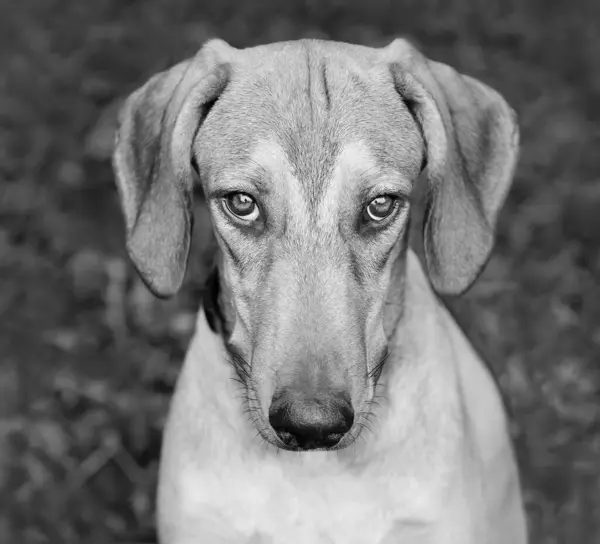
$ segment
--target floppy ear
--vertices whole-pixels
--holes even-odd
[[[437,291],[444,294],[460,294],[473,283],[485,265],[492,250],[497,216],[510,187],[518,158],[519,134],[515,113],[499,93],[473,78],[459,74],[447,65],[428,60],[405,40],[397,39],[384,49],[397,90],[410,107],[422,130],[425,143],[427,164],[425,172],[429,182],[427,205],[424,220],[424,248],[431,281]]]
[[[130,257],[143,280],[152,292],[159,297],[172,296],[181,287],[188,259],[193,218],[192,211],[193,187],[192,143],[199,126],[211,105],[217,99],[227,83],[228,71],[226,63],[223,59],[232,48],[220,40],[213,40],[205,45],[196,56],[156,75],[127,99],[120,113],[113,162],[126,228],[126,244]]]

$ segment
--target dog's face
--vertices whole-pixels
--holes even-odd
[[[238,68],[198,132],[193,148],[214,228],[222,253],[221,268],[222,287],[227,291],[232,332],[227,345],[247,364],[250,406],[256,408],[258,423],[266,438],[274,441],[278,410],[292,410],[295,404],[316,401],[335,416],[353,411],[356,430],[372,396],[377,370],[388,352],[382,322],[393,263],[403,250],[403,236],[408,226],[410,189],[423,164],[423,142],[417,123],[392,86],[368,79],[361,66],[345,55],[329,58],[326,51],[305,51],[297,45],[279,51],[266,66],[252,62]],[[341,418],[338,431],[314,443],[326,445],[348,430],[352,417],[347,415],[348,423]],[[301,439],[282,434],[290,447],[301,446]]]
[[[189,203],[192,166],[199,175],[218,245],[222,311],[228,324],[225,342],[245,386],[253,419],[265,440],[286,449],[337,449],[352,443],[367,420],[379,373],[388,354],[388,341],[402,315],[401,287],[412,190],[426,161],[432,188],[426,243],[435,286],[458,292],[471,283],[487,258],[491,226],[508,186],[516,156],[515,125],[504,102],[492,91],[476,82],[471,99],[476,109],[485,93],[492,93],[494,119],[487,111],[479,139],[467,132],[463,140],[449,113],[460,108],[440,107],[435,79],[410,55],[408,68],[397,65],[408,50],[405,44],[380,50],[312,40],[237,51],[219,41],[213,53],[200,58],[200,77],[190,79],[179,64],[176,85],[166,76],[150,82],[145,95],[130,98],[129,127],[126,110],[115,162],[128,223],[130,252],[147,283],[158,294],[167,294],[180,284],[189,244]],[[123,134],[144,125],[154,137],[143,149],[124,149]],[[487,152],[491,149],[500,186],[495,186],[476,155]],[[147,170],[146,192],[130,188],[136,170]],[[471,175],[481,186],[481,191],[453,178]],[[167,101],[154,116],[155,99],[148,104],[147,93]],[[461,207],[462,219],[442,209],[451,205]],[[443,228],[464,230],[467,240],[458,232],[443,235]],[[440,175],[447,177],[445,193],[438,185]],[[457,256],[458,244],[472,243]],[[504,140],[496,143],[497,126]]]

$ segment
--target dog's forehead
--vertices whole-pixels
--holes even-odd
[[[225,169],[244,165],[253,160],[258,141],[276,142],[283,151],[297,179],[311,192],[318,192],[331,177],[341,152],[354,142],[362,142],[380,166],[410,173],[419,169],[422,157],[422,138],[417,125],[401,97],[396,91],[389,68],[380,60],[377,49],[315,40],[301,40],[241,50],[231,64],[231,80],[198,134],[197,153],[202,161],[218,175]]]

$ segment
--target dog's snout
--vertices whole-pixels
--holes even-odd
[[[269,422],[282,442],[291,449],[306,450],[331,448],[336,445],[351,428],[354,421],[354,411],[350,403],[345,398],[333,396],[325,398],[296,398],[290,395],[280,394],[273,400],[269,412]]]

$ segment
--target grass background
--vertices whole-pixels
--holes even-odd
[[[155,72],[195,52],[208,37],[220,36],[238,47],[310,35],[380,46],[399,34],[414,38],[428,55],[484,80],[502,92],[519,113],[522,133],[522,157],[513,188],[501,218],[496,253],[478,283],[454,305],[471,335],[489,352],[513,412],[513,431],[518,449],[533,544],[590,544],[600,542],[600,98],[600,4],[595,0],[304,0],[211,1],[197,0],[21,0],[0,2],[0,543],[154,542],[153,497],[162,424],[179,363],[190,335],[199,291],[197,255],[181,295],[165,303],[153,299],[133,273],[123,251],[122,225],[109,161],[116,110],[121,99]]]

